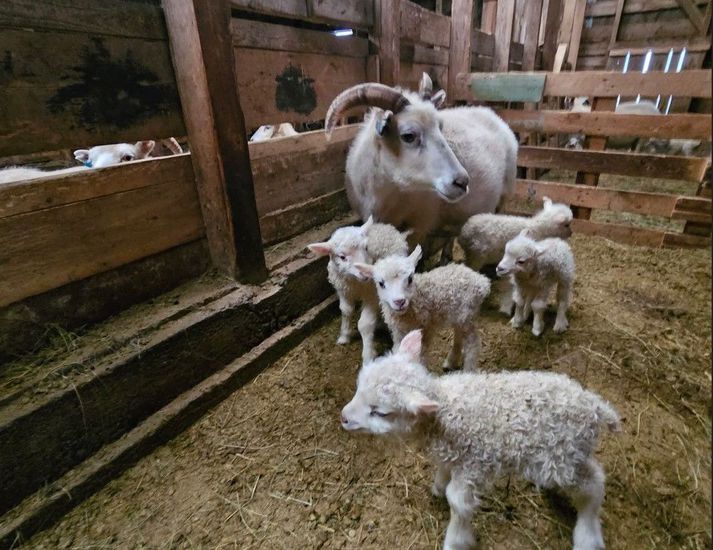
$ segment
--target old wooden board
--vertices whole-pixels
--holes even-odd
[[[92,145],[185,135],[167,42],[161,40],[86,33],[77,31],[64,30],[2,27],[0,23],[0,46],[5,60],[0,66],[0,106],[0,157],[67,148],[84,148]],[[63,14],[61,7],[53,1],[54,12]],[[72,17],[79,19],[77,10],[72,6]],[[6,21],[14,21],[8,15]]]
[[[336,0],[229,0],[232,8],[270,15],[282,16],[286,18],[356,27],[365,29],[372,27],[374,17],[373,0],[355,0],[348,2]]]
[[[407,0],[400,0],[400,32],[401,38],[412,42],[445,47],[450,45],[450,35],[451,21],[449,17],[433,12]]]
[[[456,86],[455,76],[462,72],[470,72],[471,44],[470,46],[473,7],[473,0],[455,0],[452,4],[452,16],[450,30],[449,69],[448,70],[448,83],[446,88],[448,97],[454,97]]]
[[[712,129],[710,115],[700,114],[675,114],[663,116],[649,115],[627,115],[609,112],[574,113],[563,111],[530,111],[501,109],[497,112],[510,126],[516,132],[534,132],[580,134],[603,136],[640,136],[662,138],[677,138],[710,140]]]
[[[361,58],[302,53],[235,48],[236,73],[247,127],[254,128],[264,124],[317,121],[323,119],[332,100],[343,90],[366,80],[366,60]]]
[[[526,167],[553,168],[591,173],[604,173],[629,176],[638,176],[684,180],[699,183],[702,179],[709,162],[706,158],[648,155],[607,151],[581,151],[556,148],[524,146],[519,148],[518,165]]]
[[[0,263],[3,267],[3,284],[0,290],[0,306],[28,297],[197,239],[203,235],[204,229],[192,176],[188,179],[175,179],[112,194],[15,215],[0,219]],[[123,167],[115,167],[113,177],[123,179]],[[102,179],[107,176],[96,171],[93,176]]]
[[[678,7],[678,0],[627,0],[624,4],[623,14],[636,14],[653,11],[658,11],[668,9],[674,9]],[[585,13],[587,17],[605,17],[615,15],[618,0],[600,0],[596,2],[588,4]],[[698,5],[704,5],[709,2],[706,0],[696,0],[694,3]]]
[[[487,75],[472,74],[469,79],[469,85],[473,97],[480,101],[507,101],[538,102],[542,99],[545,82],[544,74],[530,73],[519,74],[515,73],[492,73]]]

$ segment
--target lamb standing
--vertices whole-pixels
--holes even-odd
[[[532,333],[536,336],[541,335],[544,329],[544,314],[552,288],[557,284],[557,315],[553,332],[560,333],[566,331],[569,325],[566,315],[571,299],[571,295],[575,272],[574,258],[570,246],[561,239],[554,238],[535,241],[529,231],[527,228],[506,244],[504,256],[496,268],[497,275],[501,277],[509,276],[514,287],[513,296],[516,306],[514,315],[511,321],[512,327],[521,328],[532,310],[534,315]]]
[[[463,369],[471,371],[476,370],[480,345],[477,321],[481,306],[490,291],[490,282],[488,278],[460,264],[452,264],[434,269],[425,273],[415,273],[416,266],[421,256],[421,247],[417,246],[409,257],[390,256],[378,261],[374,265],[356,264],[356,268],[366,277],[373,279],[376,285],[382,312],[391,333],[395,349],[397,349],[404,335],[410,331],[419,328],[423,329],[427,344],[435,328],[446,326],[453,329],[453,346],[443,366],[446,370],[456,368],[463,360]]]
[[[349,151],[346,166],[346,190],[351,207],[364,219],[371,215],[378,221],[414,230],[409,242],[423,244],[427,235],[439,228],[452,225],[460,227],[473,213],[493,212],[514,187],[518,143],[508,125],[487,107],[460,107],[438,110],[445,100],[445,92],[432,93],[432,80],[424,72],[418,94],[375,83],[366,83],[347,89],[334,99],[326,116],[325,129],[329,135],[340,117],[351,108],[364,105],[376,107],[369,112]]]
[[[407,237],[392,226],[385,224],[374,223],[371,217],[360,227],[346,227],[337,229],[328,241],[307,245],[310,250],[319,255],[329,255],[328,272],[328,279],[337,292],[341,314],[341,328],[337,343],[341,345],[349,343],[353,334],[351,329],[352,315],[357,304],[361,302],[362,308],[358,324],[358,329],[362,339],[362,357],[364,362],[372,360],[375,356],[373,339],[378,315],[378,299],[374,285],[355,268],[356,263],[373,262],[385,257],[393,255],[407,256],[408,252]]]
[[[572,211],[566,204],[554,203],[546,195],[543,199],[543,209],[531,217],[494,214],[477,214],[468,219],[461,230],[458,241],[465,253],[467,266],[479,271],[484,265],[497,263],[502,258],[507,242],[526,228],[536,240],[552,237],[567,239],[571,236]],[[508,315],[512,313],[512,289],[505,278],[501,291],[500,311]]]
[[[578,512],[573,537],[574,550],[601,550],[604,544],[599,516],[605,490],[605,475],[594,455],[599,435],[606,428],[611,431],[618,429],[619,417],[609,403],[562,374],[528,371],[479,374],[461,372],[436,377],[420,364],[421,331],[413,331],[403,339],[397,353],[383,357],[363,366],[358,376],[356,393],[340,414],[343,429],[377,434],[409,435],[427,449],[437,469],[431,492],[448,500],[451,513],[443,546],[444,550],[464,550],[474,546],[476,540],[470,521],[479,504],[481,496],[489,491],[496,480],[503,475],[516,474],[543,489],[561,489],[571,498]]]

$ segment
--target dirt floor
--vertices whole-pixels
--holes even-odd
[[[337,422],[340,409],[351,397],[361,354],[358,341],[344,348],[335,344],[339,322],[335,319],[258,377],[215,408],[186,432],[145,458],[68,515],[54,527],[28,541],[26,548],[373,548],[416,549],[439,548],[448,516],[447,504],[430,496],[431,466],[417,449],[343,431]],[[492,305],[484,311],[482,369],[541,369],[567,373],[611,401],[624,417],[623,433],[604,436],[599,454],[608,477],[602,524],[609,549],[679,548],[702,549],[711,547],[711,282],[710,251],[658,250],[628,247],[600,239],[575,236],[572,240],[579,271],[570,315],[571,329],[562,336],[552,334],[550,315],[546,333],[538,340],[528,330],[514,331]],[[504,478],[476,516],[475,525],[483,548],[571,548],[572,509],[558,498],[541,496],[532,486]],[[431,359],[436,366],[448,346],[445,333]]]

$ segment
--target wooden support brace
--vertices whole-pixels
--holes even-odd
[[[191,157],[196,177],[196,183],[212,261],[217,268],[230,276],[246,282],[261,282],[267,275],[255,198],[247,138],[235,74],[232,40],[229,29],[230,9],[228,0],[163,0],[163,4],[175,72],[191,149]]]
[[[447,96],[452,99],[456,97],[456,78],[459,73],[470,73],[471,31],[473,7],[473,0],[454,0],[452,4],[452,14],[451,19],[448,75]]]

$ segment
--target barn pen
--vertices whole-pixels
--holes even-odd
[[[503,206],[508,213],[532,213],[546,196],[573,206],[572,247],[578,267],[568,333],[514,331],[491,296],[481,313],[482,371],[533,369],[565,373],[608,400],[622,415],[622,433],[603,438],[598,455],[608,475],[602,521],[609,548],[710,548],[711,542],[711,3],[699,0],[352,0],[79,0],[4,0],[0,8],[0,166],[31,166],[49,170],[77,166],[70,150],[104,144],[175,138],[185,152],[170,147],[153,157],[103,168],[66,171],[0,184],[0,548],[438,548],[449,517],[448,504],[430,495],[432,469],[422,449],[349,434],[338,426],[340,410],[352,397],[361,359],[360,342],[337,346],[339,308],[326,276],[326,260],[307,252],[306,246],[360,220],[351,212],[344,185],[346,157],[364,111],[350,111],[328,141],[322,128],[328,106],[341,91],[365,81],[416,89],[424,71],[447,95],[447,105],[490,105],[520,139],[515,193]],[[567,501],[506,476],[484,500],[474,522],[482,548],[570,548],[574,513]],[[640,144],[695,141],[696,151],[683,154],[608,149],[609,140],[633,135]],[[262,125],[291,123],[299,134],[251,143],[247,137]],[[617,103],[649,100],[662,115],[616,114]],[[444,331],[431,347],[428,364],[437,372],[450,344]],[[565,98],[588,97],[592,112],[568,112]],[[582,151],[563,148],[571,134],[585,135]],[[378,352],[390,350],[388,333],[377,334]]]

